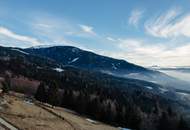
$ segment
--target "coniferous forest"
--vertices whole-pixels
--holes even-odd
[[[34,56],[27,56],[19,55],[9,51],[7,48],[0,48],[6,50],[2,55],[0,62],[1,66],[0,71],[2,76],[5,76],[8,70],[9,75],[3,84],[4,91],[11,90],[15,90],[13,85],[10,85],[10,79],[13,78],[23,76],[23,77],[39,81],[40,83],[36,90],[29,94],[32,95],[38,100],[43,103],[48,103],[54,106],[59,106],[71,109],[83,115],[88,116],[93,119],[97,120],[116,126],[120,126],[138,130],[169,130],[167,129],[176,130],[188,130],[189,128],[188,120],[184,116],[182,110],[186,110],[190,107],[184,103],[174,99],[170,96],[172,93],[163,94],[158,92],[158,91],[162,86],[152,83],[140,80],[121,78],[106,74],[94,71],[90,71],[77,68],[70,66],[62,66],[63,72],[58,72],[50,68],[53,66],[57,66],[56,62],[52,61],[47,62],[48,60],[43,58],[39,58]],[[143,86],[150,86],[154,88],[153,92]],[[15,56],[10,58],[7,54]],[[38,66],[46,66],[42,68]]]

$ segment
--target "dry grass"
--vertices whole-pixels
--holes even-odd
[[[99,122],[95,123],[91,122],[84,117],[80,116],[69,110],[62,108],[58,107],[52,108],[44,105],[40,107],[42,105],[37,105],[28,103],[24,101],[23,96],[23,95],[16,93],[13,94],[15,95],[6,95],[5,94],[4,99],[6,99],[7,103],[0,107],[3,107],[4,105],[4,109],[0,109],[0,116],[4,118],[14,125],[22,130],[117,130],[119,129]],[[63,119],[59,118],[62,117]]]
[[[90,120],[84,117],[82,117],[69,110],[63,108],[57,107],[53,109],[49,107],[45,107],[48,109],[58,114],[59,115],[60,115],[66,119],[67,121],[71,122],[74,127],[79,129],[80,130],[119,130],[119,129],[105,124],[100,122],[94,121],[97,123],[94,123],[87,120]]]
[[[10,96],[5,96],[5,98],[8,102],[8,109],[3,110],[0,114],[1,116],[22,130],[74,130],[74,128],[67,122],[57,117],[41,108],[35,105],[29,104],[25,102],[21,99],[16,97]]]

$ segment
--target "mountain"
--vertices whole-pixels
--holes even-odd
[[[164,88],[163,87],[163,86],[155,84],[155,83],[148,82],[141,80],[135,79],[125,78],[109,75],[108,74],[97,71],[95,71],[95,69],[90,70],[90,69],[87,70],[83,68],[77,67],[73,65],[64,65],[61,63],[56,61],[56,60],[49,58],[31,54],[18,48],[14,48],[0,47],[0,55],[1,67],[0,69],[2,73],[6,71],[11,71],[15,73],[15,74],[22,75],[27,77],[31,77],[35,78],[39,80],[44,80],[39,77],[47,78],[46,77],[48,76],[40,76],[39,74],[35,76],[33,75],[39,73],[44,74],[44,70],[45,72],[55,76],[55,78],[61,74],[66,72],[69,71],[80,74],[81,73],[86,73],[83,75],[89,75],[86,77],[90,78],[91,77],[93,79],[100,80],[105,78],[109,78],[115,80],[121,81],[120,80],[125,83],[118,83],[118,87],[119,86],[123,89],[124,89],[126,84],[130,84],[135,87],[136,86],[140,86],[142,90],[143,89],[151,91],[158,94],[163,95],[163,89],[168,90]],[[137,68],[136,71],[139,69],[140,72],[140,69],[144,71],[147,70],[144,68],[139,66],[139,67],[129,63],[129,67],[131,65],[132,67],[130,68],[134,68],[134,66]],[[27,73],[27,71],[31,71],[31,73]],[[32,75],[30,74],[33,73]]]
[[[128,62],[124,60],[120,60],[104,56],[99,55],[92,52],[82,50],[78,48],[69,46],[55,46],[51,47],[44,47],[40,48],[40,47],[36,48],[34,47],[21,50],[32,55],[36,55],[36,56],[48,58],[53,60],[64,65],[77,67],[78,68],[86,70],[97,71],[101,72],[120,77],[137,79],[144,80],[151,82],[152,82],[163,85],[170,88],[185,89],[190,90],[190,84],[186,82],[169,76],[165,74],[158,71],[145,68]]]
[[[148,70],[144,68],[127,62],[123,60],[118,60],[111,58],[99,55],[96,54],[91,52],[85,51],[75,47],[67,46],[53,46],[55,47],[36,48],[30,48],[23,50],[26,52],[35,55],[43,57],[45,57],[53,59],[65,65],[68,65],[77,67],[85,69],[96,70],[116,71],[125,71],[125,73],[137,72],[148,71]]]
[[[0,47],[0,78],[5,76],[6,74],[10,75],[11,86],[11,90],[28,94],[37,95],[37,99],[41,101],[41,97],[45,97],[44,101],[51,104],[51,97],[47,99],[49,90],[49,86],[53,80],[58,87],[57,95],[52,99],[56,100],[54,105],[62,106],[77,111],[78,113],[87,115],[96,120],[99,120],[116,126],[120,126],[135,129],[146,129],[144,130],[153,129],[158,130],[162,127],[166,127],[161,120],[168,123],[167,128],[177,129],[176,125],[180,124],[180,116],[183,116],[185,120],[188,120],[190,105],[186,102],[178,97],[176,93],[157,84],[141,80],[125,78],[115,76],[103,73],[94,69],[90,70],[90,68],[86,69],[83,67],[73,65],[77,60],[75,59],[71,66],[65,59],[65,65],[61,60],[59,61],[53,58],[32,53],[30,49],[10,48]],[[29,82],[43,82],[47,84],[44,91],[37,90],[34,85],[29,88],[29,83],[24,87],[21,85],[17,86],[13,84],[17,78],[21,84],[25,81]],[[152,71],[123,61],[127,66],[132,66],[128,68],[136,68],[131,70],[140,72],[147,71]],[[103,57],[86,51],[87,59],[92,56],[98,58]],[[113,63],[120,61],[115,59],[104,57],[105,61],[116,61]],[[45,53],[50,52],[48,53],[57,57],[57,53],[53,54],[52,52],[45,50]],[[77,53],[79,50],[75,48],[72,52]],[[81,49],[81,55],[84,53]],[[92,64],[91,66],[96,66],[96,64]],[[40,91],[40,95],[36,92]],[[69,50],[67,57],[69,57]],[[78,58],[73,56],[72,58]],[[83,63],[86,63],[85,59]],[[125,72],[130,71],[129,69]]]

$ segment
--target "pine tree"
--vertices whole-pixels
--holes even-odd
[[[179,125],[178,126],[178,130],[190,130],[190,128],[188,128],[188,124],[187,123],[183,118],[184,117],[180,117]]]
[[[56,105],[57,105],[58,101],[58,86],[56,82],[54,81],[53,81],[49,83],[49,87],[47,95],[48,93],[47,98],[48,96],[48,104],[49,102],[52,106],[52,107]]]
[[[162,114],[159,120],[158,129],[159,130],[173,130],[174,129],[174,125],[171,121],[169,117],[167,112],[162,112]]]
[[[9,76],[5,76],[5,79],[3,83],[1,84],[3,85],[2,90],[3,93],[8,93],[11,87],[10,78]]]
[[[40,84],[36,92],[35,97],[36,99],[42,102],[47,102],[47,92],[45,83],[40,83]]]

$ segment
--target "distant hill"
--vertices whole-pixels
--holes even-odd
[[[33,48],[23,49],[23,51],[32,55],[36,55],[36,56],[48,58],[62,64],[63,65],[69,66],[73,66],[81,69],[93,71],[97,71],[101,72],[120,77],[137,79],[144,80],[155,83],[163,85],[167,87],[181,89],[190,90],[190,84],[186,82],[167,75],[158,71],[153,70],[142,67],[128,62],[124,60],[120,60],[100,55],[74,47],[70,46],[53,46],[51,47],[45,47],[39,48],[41,47]]]

